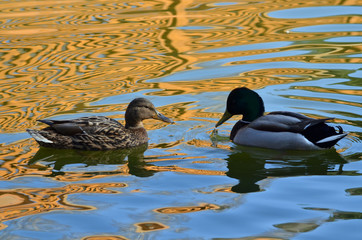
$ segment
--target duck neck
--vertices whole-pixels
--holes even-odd
[[[264,111],[260,112],[256,111],[251,111],[253,112],[248,112],[243,114],[243,116],[242,120],[244,121],[251,122],[255,120],[263,115]]]
[[[143,128],[142,120],[137,114],[134,110],[134,109],[127,108],[125,115],[125,128],[128,129]]]
[[[262,116],[263,116],[264,112],[264,106],[263,102],[257,102],[254,104],[245,105],[248,106],[244,109],[243,116],[242,120],[244,121],[251,122]]]
[[[126,119],[126,121],[125,128],[128,129],[132,129],[143,128],[143,125],[141,121],[131,121]]]

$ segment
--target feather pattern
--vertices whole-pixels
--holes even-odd
[[[38,120],[49,126],[40,130],[28,129],[29,134],[42,146],[46,147],[59,148],[79,149],[86,150],[99,150],[122,149],[135,147],[144,144],[148,142],[148,137],[146,129],[142,126],[142,120],[152,118],[158,119],[172,124],[172,120],[164,116],[156,110],[152,103],[146,99],[142,98],[135,98],[129,105],[126,111],[126,127],[114,119],[103,116],[99,116],[83,117],[75,119],[65,120]]]

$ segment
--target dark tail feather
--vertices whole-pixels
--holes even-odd
[[[330,148],[334,146],[338,141],[347,135],[347,133],[344,133],[342,127],[338,126],[337,125],[338,133],[334,128],[329,126],[323,122],[319,122],[318,124],[315,124],[307,127],[302,133],[308,140],[312,142],[319,147],[324,148]]]
[[[342,133],[344,134],[340,134],[334,135],[320,140],[315,144],[323,148],[330,148],[336,144],[336,143],[347,135],[347,133]]]

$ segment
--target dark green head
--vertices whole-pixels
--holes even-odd
[[[227,100],[226,109],[225,113],[215,126],[217,127],[226,121],[234,115],[243,115],[242,120],[250,122],[253,121],[264,114],[265,109],[264,108],[264,104],[262,98],[255,92],[245,87],[241,87],[233,90],[230,93]]]

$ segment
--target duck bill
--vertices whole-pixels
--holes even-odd
[[[216,128],[232,117],[234,115],[230,114],[226,109],[221,119],[216,123],[215,128]]]
[[[168,123],[174,123],[171,119],[165,116],[156,110],[156,116],[155,114],[154,119],[160,120]]]

